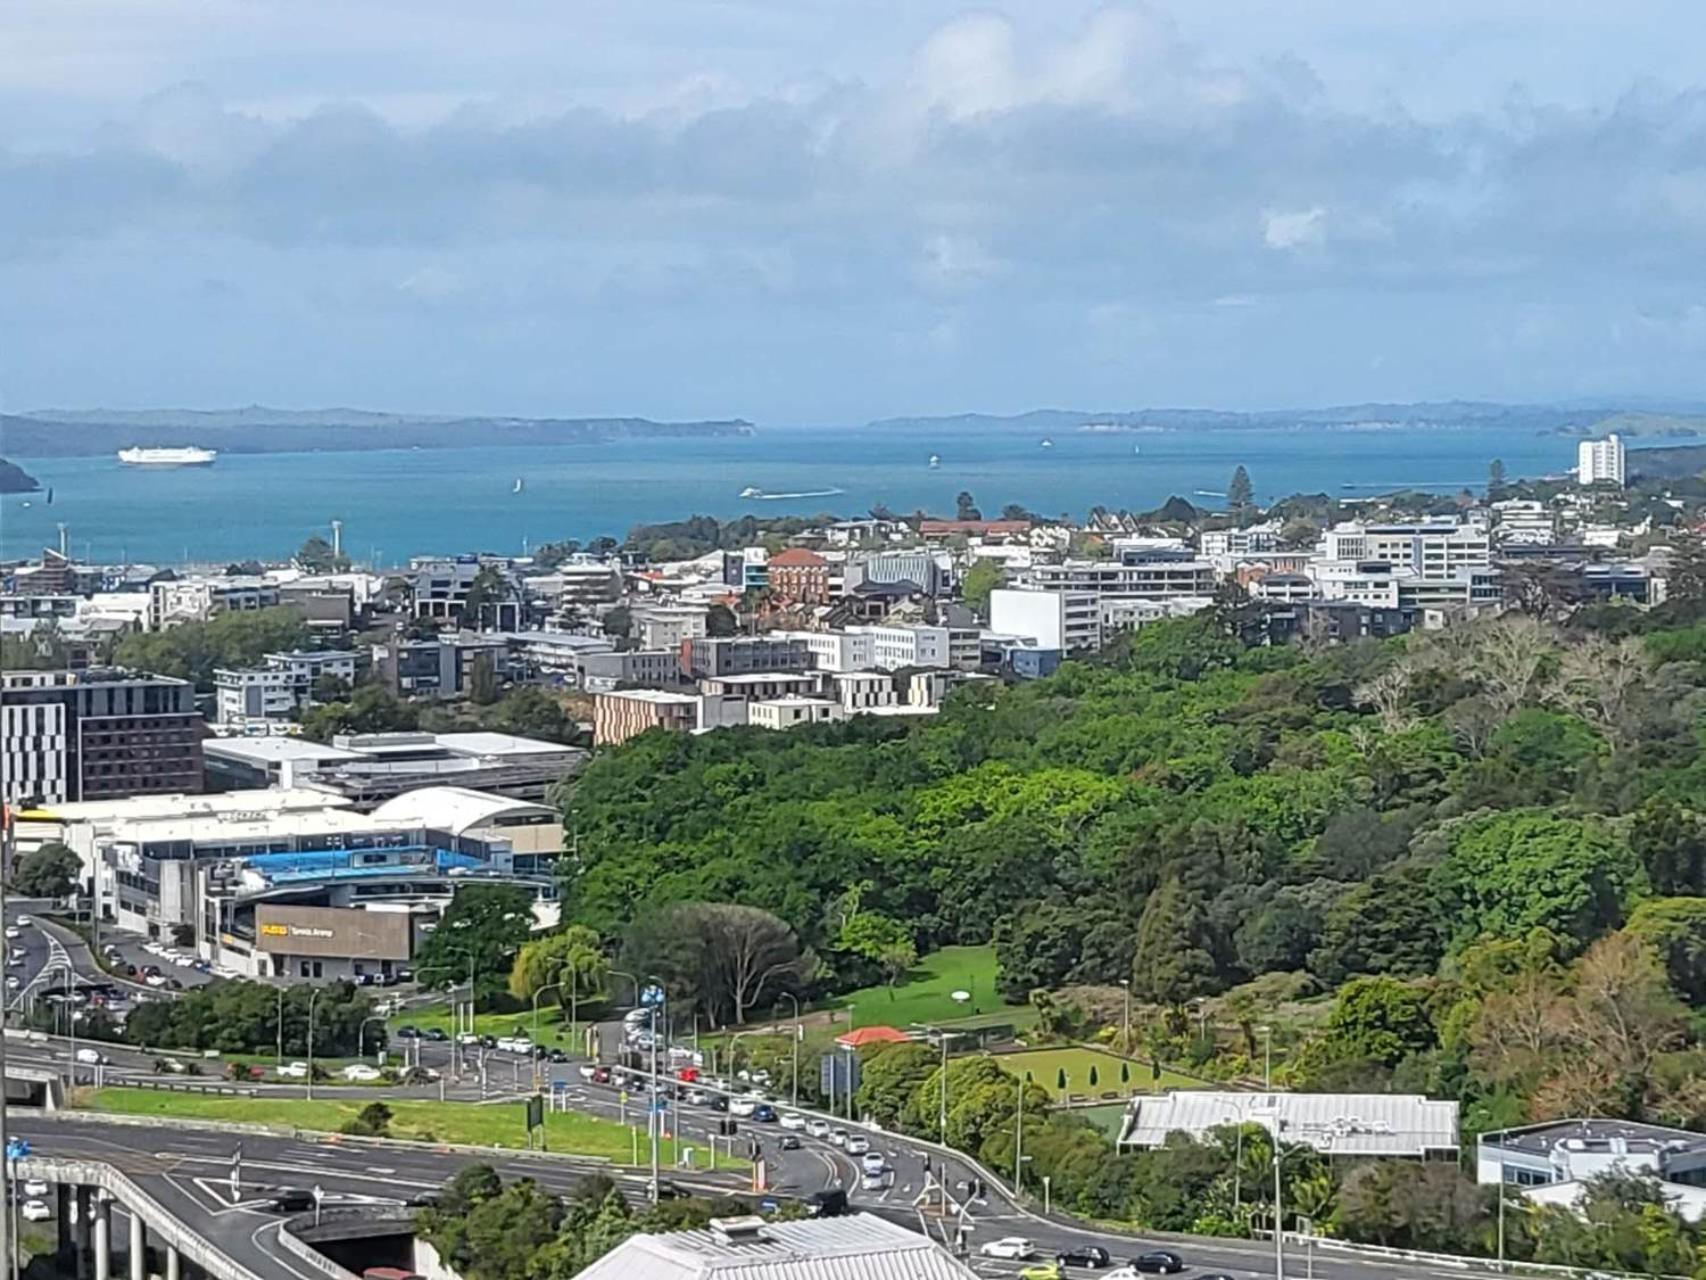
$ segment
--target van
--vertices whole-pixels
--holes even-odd
[[[843,1216],[849,1212],[849,1203],[846,1191],[838,1186],[815,1192],[806,1201],[811,1216],[825,1218]]]

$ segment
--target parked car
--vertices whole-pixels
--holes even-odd
[[[434,1027],[421,1032],[422,1038],[428,1041],[439,1043],[447,1042],[449,1038],[448,1033],[440,1028]]]
[[[1065,1273],[1061,1264],[1053,1261],[1031,1264],[1023,1267],[1018,1271],[1019,1280],[1064,1280]]]
[[[24,1183],[23,1192],[24,1196],[31,1198],[38,1198],[48,1196],[50,1189],[48,1182],[37,1180],[31,1180]]]
[[[418,1028],[412,1025],[404,1025],[396,1030],[394,1037],[400,1040],[415,1040],[421,1038],[421,1033]]]
[[[1112,1258],[1108,1250],[1096,1245],[1080,1245],[1063,1250],[1056,1255],[1056,1261],[1063,1266],[1076,1266],[1097,1269],[1111,1266]]]
[[[21,1214],[24,1220],[32,1222],[41,1222],[49,1220],[52,1216],[52,1212],[47,1204],[43,1200],[37,1199],[32,1199],[25,1202],[21,1207]]]
[[[1178,1254],[1165,1250],[1155,1250],[1138,1255],[1131,1260],[1131,1266],[1140,1272],[1162,1274],[1172,1274],[1184,1270],[1186,1264]]]
[[[353,1082],[367,1083],[379,1080],[382,1074],[380,1070],[371,1065],[363,1063],[354,1063],[344,1068],[342,1074],[346,1080]]]
[[[980,1255],[985,1257],[1024,1261],[1035,1257],[1035,1246],[1030,1239],[1022,1237],[1004,1237],[984,1243],[979,1250]]]

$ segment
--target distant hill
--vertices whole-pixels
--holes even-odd
[[[1598,423],[1625,418],[1659,418],[1660,413],[1627,414],[1617,405],[1534,405],[1463,401],[1402,404],[1373,403],[1323,408],[1243,412],[1180,408],[1121,410],[1040,409],[1014,415],[976,414],[889,418],[866,424],[872,430],[938,430],[961,431],[1024,429],[1062,433],[1086,427],[1165,430],[1284,429],[1306,426],[1357,429],[1401,427],[1419,429],[1488,426],[1527,428],[1539,434],[1596,434]]]
[[[1706,415],[1623,411],[1583,426],[1561,426],[1556,429],[1556,434],[1588,438],[1600,438],[1613,433],[1629,438],[1694,437],[1706,435]]]
[[[0,457],[0,494],[33,492],[38,491],[41,487],[39,482],[16,465]]]
[[[300,411],[253,407],[216,411],[182,410],[47,410],[12,416],[0,415],[0,448],[17,457],[87,456],[114,453],[126,447],[200,446],[232,454],[313,451],[364,451],[405,448],[437,449],[469,446],[537,446],[649,437],[750,435],[754,427],[744,420],[661,422],[640,418],[535,419],[502,417],[409,415],[341,409]]]
[[[1630,479],[1668,480],[1695,476],[1706,470],[1706,444],[1629,449],[1626,453],[1626,469]]]

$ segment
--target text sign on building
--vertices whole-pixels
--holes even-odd
[[[374,911],[351,908],[313,907],[261,904],[256,909],[257,949],[268,953],[319,958],[405,961],[410,958],[411,918],[406,912]]]

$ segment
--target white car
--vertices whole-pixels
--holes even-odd
[[[780,1118],[780,1126],[786,1130],[804,1130],[807,1126],[806,1117],[796,1112],[784,1112]]]
[[[158,973],[147,976],[144,981],[147,986],[155,988],[160,988],[166,986],[167,980],[163,975]]]
[[[163,945],[156,941],[150,941],[143,944],[143,949],[147,954],[159,957],[163,955],[165,951]]]
[[[848,1144],[849,1138],[848,1132],[844,1129],[839,1128],[832,1131],[828,1136],[829,1144],[839,1147],[844,1147]]]
[[[307,1063],[300,1061],[294,1061],[277,1068],[276,1074],[282,1078],[298,1079],[307,1077],[309,1073]]]
[[[689,1104],[700,1106],[708,1105],[712,1096],[707,1090],[700,1088],[692,1088],[687,1093],[686,1100]]]
[[[33,925],[33,918],[27,914],[22,914],[15,918],[17,926],[21,928],[27,928]]]
[[[1034,1257],[1036,1251],[1033,1242],[1027,1238],[1019,1237],[1005,1237],[984,1243],[979,1250],[980,1256],[1024,1261]]]
[[[172,958],[172,963],[178,967],[191,967],[195,962],[195,957],[187,954],[178,954]]]
[[[49,1220],[52,1216],[52,1212],[44,1201],[37,1199],[25,1201],[21,1208],[22,1217],[27,1221],[34,1222],[41,1222]]]
[[[886,1163],[882,1154],[877,1152],[867,1152],[862,1159],[861,1166],[864,1173],[868,1176],[879,1176],[886,1170]]]
[[[5,980],[5,986],[7,990],[15,991],[21,987],[21,983],[19,979],[16,975],[8,975]]]
[[[49,1184],[44,1181],[35,1180],[25,1182],[23,1189],[24,1196],[28,1198],[38,1198],[48,1196],[50,1189]]]
[[[14,940],[21,937],[21,932],[17,927],[7,926],[4,931],[5,937],[10,940]]]
[[[78,1048],[75,1054],[75,1058],[78,1063],[86,1065],[103,1065],[111,1062],[106,1056],[91,1048]]]
[[[381,1079],[381,1072],[370,1064],[356,1063],[345,1067],[342,1074],[346,1080],[353,1082],[372,1082]]]
[[[849,1155],[862,1156],[869,1152],[870,1146],[868,1139],[861,1135],[853,1134],[846,1137],[845,1148]]]
[[[730,1100],[729,1107],[729,1115],[733,1117],[751,1117],[758,1106],[756,1099],[748,1097],[735,1097]]]
[[[831,1132],[831,1126],[827,1121],[816,1118],[811,1118],[806,1121],[805,1129],[808,1135],[815,1138],[827,1138]]]

